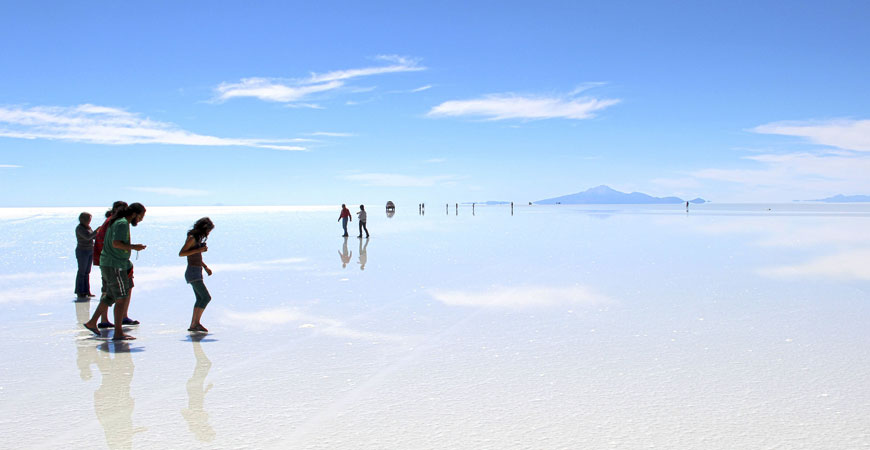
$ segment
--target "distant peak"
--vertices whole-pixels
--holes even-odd
[[[589,189],[585,192],[596,193],[603,193],[616,192],[616,191],[608,186],[604,185],[600,185]]]

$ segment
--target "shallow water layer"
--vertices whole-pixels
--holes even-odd
[[[681,206],[562,206],[482,207],[428,207],[425,217],[401,205],[393,218],[369,206],[370,239],[356,239],[356,220],[349,240],[341,237],[337,208],[153,208],[131,234],[149,247],[134,257],[136,279],[130,315],[143,323],[128,330],[139,339],[125,344],[94,337],[81,327],[98,302],[74,302],[74,229],[79,209],[0,210],[0,305],[3,309],[0,336],[0,448],[518,448],[566,448],[842,449],[870,447],[870,295],[870,207],[849,205],[692,205],[689,214]],[[213,298],[202,319],[210,334],[193,336],[186,332],[194,299],[183,278],[184,260],[176,256],[190,224],[207,214],[216,222],[204,259],[215,273],[205,280]],[[92,290],[99,291],[98,270],[91,273]]]

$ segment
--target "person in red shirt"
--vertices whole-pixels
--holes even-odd
[[[352,221],[351,213],[344,203],[341,205],[342,209],[338,220],[342,222],[342,226],[344,230],[343,237],[348,237],[347,225],[348,221]]]

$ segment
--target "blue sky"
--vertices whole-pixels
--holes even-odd
[[[868,2],[493,2],[29,2],[0,2],[0,188],[4,192],[0,206],[107,205],[118,198],[150,205],[400,203],[512,200],[521,203],[577,192],[603,183],[621,190],[719,201],[788,201],[842,194],[870,194],[870,35]]]

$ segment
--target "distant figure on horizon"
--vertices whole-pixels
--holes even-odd
[[[338,221],[341,221],[344,232],[343,237],[348,237],[347,225],[348,221],[352,221],[352,217],[351,213],[344,203],[341,206],[341,212]]]
[[[92,215],[86,212],[82,212],[79,216],[79,225],[77,225],[75,230],[77,241],[77,245],[75,250],[75,254],[78,265],[75,288],[75,293],[79,299],[95,297],[91,292],[89,282],[94,253],[94,240],[98,232],[92,230],[90,226]]]
[[[369,232],[366,225],[367,218],[367,214],[364,208],[364,205],[360,204],[360,210],[357,214],[359,223],[359,233],[358,238],[362,238],[362,233],[365,229],[366,236],[364,237],[369,238]]]
[[[102,297],[99,305],[90,320],[82,325],[99,337],[101,334],[97,326],[97,319],[106,312],[109,307],[114,305],[114,340],[132,340],[136,338],[125,334],[122,325],[129,304],[130,294],[133,284],[132,277],[133,265],[130,260],[132,250],[141,251],[147,247],[142,244],[131,244],[130,226],[137,226],[144,218],[146,211],[145,207],[140,203],[133,203],[127,207],[119,209],[110,219],[105,235],[104,244],[101,254],[100,261],[101,274],[106,281],[106,292]]]
[[[686,203],[686,212],[689,212],[689,204],[690,204],[688,200]]]
[[[343,251],[339,251],[340,258],[342,262],[342,268],[346,268],[347,265],[350,261],[352,257],[352,252],[349,253],[347,243],[349,237],[345,234],[343,243],[342,250]]]
[[[191,286],[195,295],[195,303],[188,332],[209,332],[200,321],[205,308],[212,298],[203,282],[203,269],[210,277],[213,273],[202,260],[202,254],[208,250],[206,243],[209,234],[214,228],[213,222],[207,217],[203,217],[195,222],[193,226],[187,233],[187,238],[179,253],[179,257],[187,257],[187,268],[185,272],[185,279]]]

